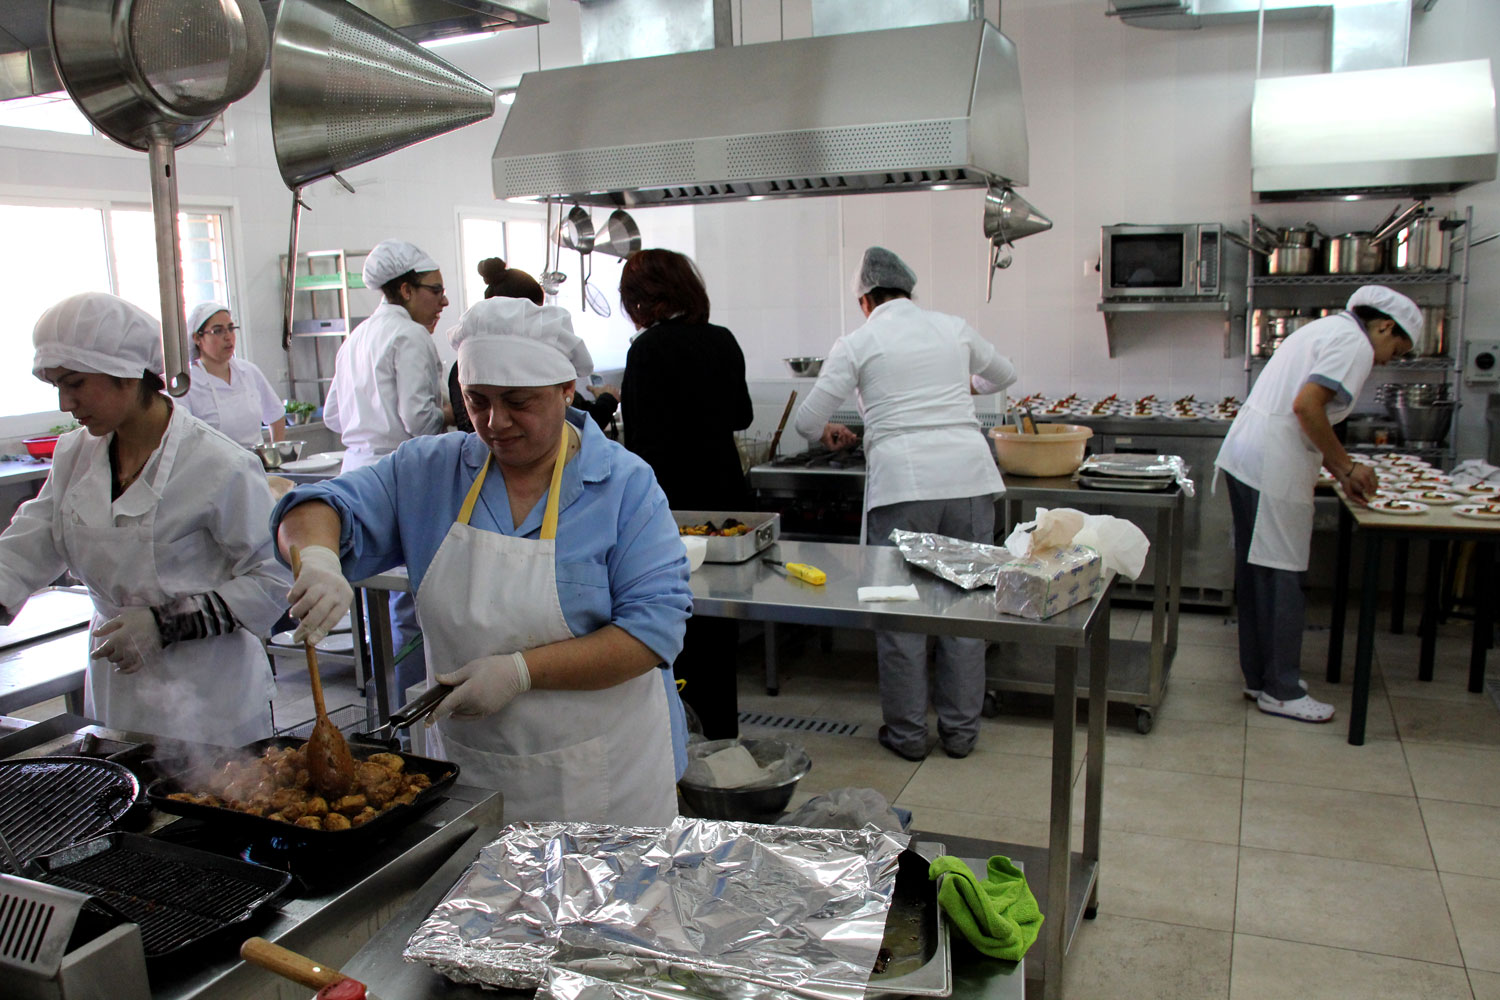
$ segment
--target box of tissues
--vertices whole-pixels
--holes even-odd
[[[1102,578],[1102,559],[1097,551],[1085,545],[1071,544],[1060,548],[1048,549],[1003,564],[999,569],[996,587],[996,609],[1003,613],[1038,619],[1047,618],[1093,596]]]

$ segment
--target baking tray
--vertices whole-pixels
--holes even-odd
[[[1174,479],[1133,478],[1118,476],[1092,476],[1079,473],[1074,477],[1079,486],[1087,489],[1138,492],[1162,492],[1172,489],[1176,484]]]
[[[953,989],[950,928],[936,897],[940,882],[929,879],[930,862],[946,852],[946,845],[940,842],[923,841],[899,855],[897,877],[882,943],[882,956],[888,949],[890,958],[883,971],[871,974],[865,1000],[915,996],[948,997]]]
[[[701,536],[707,543],[706,562],[721,563],[741,563],[751,559],[777,541],[781,532],[780,514],[772,512],[673,510],[672,514],[679,527],[711,521],[717,524],[728,518],[734,518],[749,526],[751,530],[741,535],[731,537]]]
[[[45,872],[42,882],[84,893],[109,905],[139,925],[146,958],[154,962],[228,936],[235,928],[275,905],[294,881],[287,872],[140,835],[114,832],[36,859]]]
[[[393,806],[363,825],[340,831],[311,830],[288,823],[230,809],[173,800],[166,797],[173,792],[197,790],[188,782],[196,768],[156,780],[148,786],[146,794],[153,806],[167,812],[208,822],[228,830],[234,830],[260,837],[274,837],[318,848],[358,847],[380,839],[424,812],[458,777],[459,765],[403,752],[407,771],[426,774],[432,783],[409,804]],[[272,737],[255,742],[218,758],[211,766],[216,767],[233,758],[258,757],[268,748],[302,747],[307,739],[291,737]],[[374,753],[388,751],[386,746],[355,742],[349,744],[355,760],[362,760]]]

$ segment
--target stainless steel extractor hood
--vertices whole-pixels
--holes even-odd
[[[1027,183],[1029,156],[1015,46],[990,23],[980,20],[793,40],[572,67],[524,75],[493,156],[493,184],[497,198],[536,198],[553,194],[598,206],[703,203],[765,197],[880,192]]]
[[[1259,200],[1447,194],[1497,177],[1496,95],[1490,61],[1482,60],[1264,79],[1255,82],[1251,129],[1252,188]]]

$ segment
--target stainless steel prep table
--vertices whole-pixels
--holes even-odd
[[[70,712],[81,713],[89,645],[87,630],[93,611],[92,601],[85,592],[71,588],[47,588],[33,595],[9,626],[0,627],[0,716],[62,696]]]
[[[1044,913],[1051,915],[1031,955],[1034,969],[1043,971],[1045,998],[1061,997],[1063,959],[1082,918],[1096,911],[1109,651],[1109,602],[1112,580],[1093,598],[1048,619],[1034,620],[997,613],[992,590],[964,591],[924,571],[911,568],[895,547],[782,541],[764,553],[782,561],[813,564],[827,573],[828,584],[818,587],[787,576],[757,558],[742,564],[703,564],[691,577],[695,614],[736,619],[959,636],[1053,648],[1055,654],[1051,798],[1047,877],[1044,886],[1032,886]],[[1088,723],[1083,852],[1070,853],[1072,762],[1080,653],[1088,651]],[[861,586],[915,585],[920,599],[914,602],[859,602],[856,591]],[[1068,901],[1054,912],[1049,902]],[[1000,854],[1013,845],[1000,845]]]
[[[439,904],[486,842],[476,833],[407,902],[340,971],[368,985],[383,997],[405,1000],[493,1000],[497,997],[525,996],[523,991],[505,991],[451,982],[424,964],[406,962],[401,957],[406,944],[435,906]],[[954,944],[952,1000],[1024,1000],[1025,961],[1014,963],[984,958],[965,945]],[[966,860],[976,872],[984,872],[988,855]]]
[[[455,857],[465,865],[474,858],[478,846],[495,838],[503,824],[501,793],[462,784],[451,786],[432,809],[386,841],[369,849],[369,865],[357,881],[281,900],[271,916],[246,925],[245,936],[255,934],[337,966],[352,956],[431,875]],[[268,997],[305,998],[310,992],[260,968],[240,961],[232,945],[203,961],[184,962],[174,975],[153,975],[152,988],[155,1000],[263,1000]],[[93,725],[75,726],[81,720],[59,717],[57,726],[39,722],[39,731],[52,738],[27,747],[18,757],[48,755],[87,732],[106,740],[127,743],[150,742],[155,737]],[[7,742],[26,741],[27,730],[10,737]],[[377,990],[389,999],[395,995],[383,989]]]
[[[1177,485],[1166,491],[1099,490],[1081,487],[1070,477],[1041,478],[1006,475],[1006,491],[1001,499],[1005,511],[1003,537],[1023,518],[1024,505],[1035,505],[1095,508],[1109,514],[1155,510],[1156,524],[1148,565],[1155,563],[1152,575],[1152,627],[1150,641],[1112,639],[1109,662],[1108,697],[1111,701],[1135,705],[1137,732],[1150,733],[1156,711],[1164,696],[1177,646],[1182,580],[1185,494]],[[1051,694],[1050,665],[1024,650],[991,650],[988,678],[998,689]]]

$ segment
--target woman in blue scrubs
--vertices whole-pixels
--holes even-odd
[[[604,437],[594,422],[567,405],[576,378],[589,375],[593,363],[563,309],[498,297],[473,306],[453,333],[464,402],[477,431],[412,439],[373,465],[289,493],[272,513],[281,553],[300,546],[302,569],[291,592],[292,611],[310,638],[329,628],[350,602],[348,580],[407,565],[427,643],[429,677],[454,687],[437,711],[440,755],[461,765],[466,781],[505,791],[507,821],[589,821],[621,825],[662,825],[675,816],[681,707],[665,667],[677,657],[691,606],[686,555],[664,496],[647,464]]]

